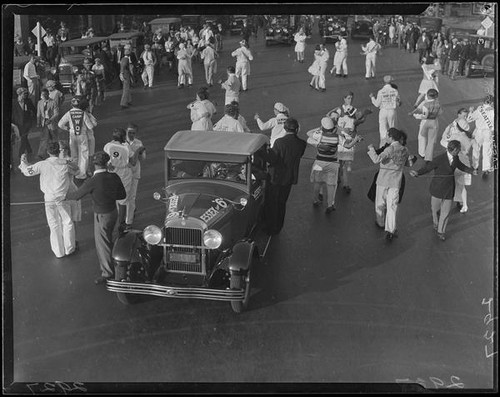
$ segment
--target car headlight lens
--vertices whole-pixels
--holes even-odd
[[[269,29],[269,33],[273,33],[273,29]]]
[[[285,27],[283,30],[284,33],[287,33],[288,31]]]
[[[158,200],[157,201],[161,199],[161,194],[158,192],[154,192],[153,196],[154,200]]]
[[[78,71],[79,70],[78,67],[74,66],[72,69],[72,70],[75,75]]]
[[[51,73],[54,74],[55,74],[57,70],[56,67],[52,67],[50,70]]]
[[[346,30],[344,26],[343,28],[342,26],[341,31],[345,31]]]
[[[215,249],[219,248],[222,242],[222,237],[221,233],[215,230],[207,230],[203,236],[204,245],[210,249]]]
[[[154,225],[149,225],[144,229],[143,234],[144,239],[147,243],[152,245],[156,245],[161,241],[163,236],[162,232],[160,228]]]
[[[277,29],[276,32],[279,33],[282,31],[279,29]]]
[[[329,27],[328,28],[329,31],[333,31],[333,29],[331,26]]]

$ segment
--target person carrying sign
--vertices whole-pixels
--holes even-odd
[[[90,117],[89,114],[80,108],[81,102],[80,98],[74,97],[71,101],[72,108],[67,112],[63,116],[58,123],[58,127],[69,132],[69,137],[70,149],[73,159],[77,160],[79,171],[75,178],[80,179],[86,179],[87,170],[89,163],[89,147],[88,132],[98,125],[95,118]]]

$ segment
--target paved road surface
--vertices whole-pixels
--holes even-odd
[[[292,189],[284,231],[271,240],[248,311],[237,316],[226,303],[192,300],[146,299],[140,304],[124,307],[113,294],[92,283],[99,270],[94,248],[91,204],[89,198],[83,199],[83,219],[76,229],[81,252],[75,257],[57,260],[51,252],[43,206],[10,206],[13,301],[13,361],[15,382],[71,381],[96,382],[418,382],[428,387],[492,388],[493,384],[493,359],[485,355],[494,351],[484,336],[494,323],[487,324],[488,300],[494,296],[494,179],[475,177],[469,191],[469,212],[464,216],[453,210],[446,242],[439,241],[433,231],[430,213],[429,178],[413,179],[407,175],[406,192],[398,214],[399,238],[387,245],[381,232],[374,227],[374,206],[365,196],[376,169],[366,154],[366,144],[378,144],[378,116],[376,111],[360,129],[366,138],[357,151],[352,178],[352,194],[346,195],[340,188],[337,194],[337,210],[328,216],[312,206],[312,187],[308,179],[314,152],[308,148],[301,164],[299,184]],[[301,124],[300,135],[319,125],[322,115],[339,104],[347,89],[355,93],[354,104],[361,108],[370,105],[368,94],[381,88],[383,75],[391,74],[398,85],[404,103],[399,112],[401,128],[408,132],[410,151],[416,153],[418,122],[405,114],[411,110],[422,75],[416,54],[408,54],[395,48],[385,49],[377,64],[377,79],[369,81],[364,80],[364,58],[359,54],[362,41],[349,41],[349,78],[340,80],[327,75],[327,92],[320,93],[310,89],[307,69],[312,60],[313,44],[318,41],[317,30],[306,50],[306,64],[294,62],[293,46],[265,46],[262,36],[250,40],[254,58],[248,92],[241,95],[241,111],[254,131],[253,113],[258,112],[264,120],[272,116],[273,103],[284,102]],[[105,105],[97,109],[96,148],[100,149],[111,137],[112,129],[132,121],[140,126],[139,137],[148,149],[139,190],[135,228],[140,229],[163,218],[162,206],[151,195],[163,185],[163,146],[176,131],[190,126],[187,104],[194,99],[197,87],[204,83],[202,65],[194,65],[195,86],[178,91],[174,76],[164,71],[152,90],[133,89],[133,107],[126,111],[119,110],[120,91],[109,92]],[[446,110],[440,121],[440,132],[452,121],[459,107],[479,104],[493,79],[461,79],[453,82],[442,76],[440,100]],[[18,175],[11,177],[11,202],[42,200],[37,180]],[[228,51],[236,48],[238,38],[227,36],[218,68],[223,71],[231,62]],[[218,104],[214,122],[222,116],[223,91],[214,86],[210,92]]]

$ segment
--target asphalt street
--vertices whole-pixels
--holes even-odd
[[[496,181],[492,175],[486,180],[477,175],[469,188],[469,212],[464,215],[453,209],[445,243],[438,239],[433,230],[428,189],[430,178],[412,179],[406,170],[406,191],[398,213],[399,237],[389,244],[374,224],[374,204],[365,197],[377,168],[366,155],[367,144],[378,145],[378,110],[359,128],[365,139],[356,150],[350,194],[337,190],[336,211],[328,215],[312,206],[312,185],[308,178],[314,157],[313,147],[308,147],[301,163],[299,183],[291,191],[283,233],[272,238],[257,274],[258,281],[247,312],[234,314],[228,303],[195,300],[147,298],[135,305],[123,306],[113,294],[92,282],[99,272],[93,237],[93,218],[90,198],[84,198],[82,222],[76,226],[80,250],[76,256],[56,260],[51,250],[43,205],[10,205],[10,248],[12,263],[12,324],[6,324],[5,331],[12,332],[13,369],[15,382],[255,382],[325,383],[356,382],[419,383],[428,388],[492,389],[497,346],[487,339],[496,323],[486,316],[496,311]],[[363,40],[349,40],[348,78],[327,77],[327,90],[323,94],[310,88],[307,68],[311,64],[314,44],[318,43],[317,25],[306,49],[306,63],[296,63],[292,46],[266,46],[261,32],[249,41],[253,57],[248,92],[241,94],[241,112],[254,132],[258,129],[252,115],[258,112],[264,121],[273,116],[273,103],[282,101],[301,124],[300,136],[319,125],[326,112],[341,104],[346,91],[354,91],[354,105],[360,108],[371,106],[368,94],[382,88],[384,75],[391,74],[399,88],[403,104],[399,111],[399,127],[408,132],[408,149],[416,154],[418,122],[406,114],[411,111],[422,76],[417,53],[409,54],[394,47],[384,49],[378,59],[375,80],[364,80],[364,58],[360,53]],[[164,207],[152,198],[164,181],[164,146],[176,131],[190,128],[188,103],[194,100],[197,88],[205,83],[202,64],[194,64],[194,86],[177,90],[175,75],[163,70],[151,90],[142,90],[142,83],[133,89],[133,106],[127,110],[119,109],[120,90],[109,91],[104,105],[94,110],[99,123],[95,131],[97,151],[111,140],[112,129],[133,122],[140,126],[138,136],[147,148],[147,160],[143,163],[134,228],[141,229],[152,223],[160,223],[164,216]],[[477,106],[494,84],[493,78],[462,78],[455,81],[440,77],[440,100],[445,112],[440,119],[440,135],[460,107]],[[38,177],[28,178],[18,174],[10,177],[10,199],[13,204],[43,200]],[[226,36],[219,64],[220,72],[233,62],[229,52],[237,48],[238,36]],[[218,111],[214,121],[223,116],[224,91],[217,86],[209,89]],[[327,44],[331,54],[329,69],[333,60],[334,44]],[[262,252],[267,240],[262,236],[258,242]],[[39,140],[32,136],[35,151]]]

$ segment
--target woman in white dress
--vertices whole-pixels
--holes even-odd
[[[179,43],[179,49],[177,53],[178,65],[178,88],[183,88],[186,83],[190,86],[192,83],[192,73],[190,65],[190,55],[187,51],[184,43]]]
[[[419,95],[414,105],[414,108],[417,108],[420,103],[424,100],[425,96],[429,89],[434,89],[439,92],[438,84],[439,82],[438,71],[440,71],[435,69],[440,66],[436,63],[432,57],[423,57],[421,66],[423,71],[423,78],[420,84],[418,91]]]
[[[458,155],[460,161],[468,167],[472,166],[475,170],[479,164],[475,164],[472,155],[472,149],[477,143],[472,137],[469,124],[467,121],[468,111],[465,107],[458,110],[458,116],[452,123],[448,125],[443,133],[440,143],[442,146],[446,148],[449,141],[454,140],[460,141],[461,149]],[[467,196],[466,186],[470,186],[472,180],[471,175],[462,171],[457,168],[454,173],[455,185],[454,199],[463,214],[468,211]]]
[[[294,35],[294,40],[296,43],[295,47],[295,51],[297,59],[298,62],[302,63],[304,62],[305,42],[308,37],[304,32],[304,29],[301,27],[298,32]]]
[[[320,45],[316,45],[316,47],[314,53],[314,61],[308,69],[308,72],[313,76],[309,85],[313,88],[317,90],[319,90],[319,85],[318,87],[319,80],[319,76],[320,68],[319,61],[321,57],[321,50]]]
[[[207,102],[212,106],[206,106],[208,105],[205,101],[208,97],[206,90],[200,89],[196,96],[196,100],[188,105],[187,108],[190,109],[190,115],[192,123],[191,130],[213,131],[213,124],[211,118],[214,113],[215,108],[211,102]]]

